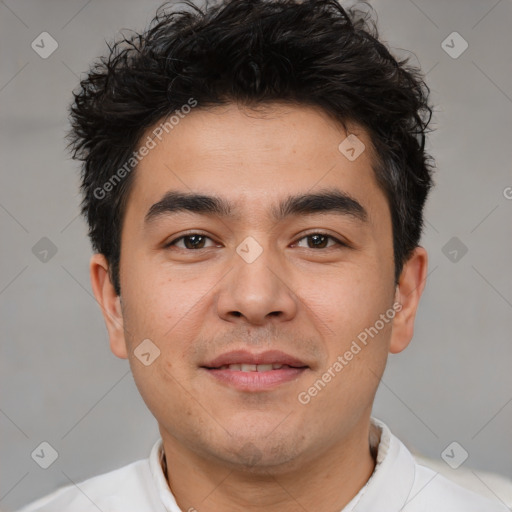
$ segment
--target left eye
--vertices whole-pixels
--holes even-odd
[[[296,244],[297,246],[304,247],[304,245],[301,245],[302,241],[306,241],[306,248],[319,249],[323,249],[329,247],[333,245],[346,245],[341,242],[335,238],[329,235],[320,233],[314,233],[301,238]]]
[[[192,250],[197,249],[201,249],[215,245],[212,240],[208,237],[204,235],[198,234],[192,234],[179,237],[168,244],[168,246],[176,246],[183,249],[188,249]],[[206,245],[207,241],[211,241],[211,245],[208,246]]]

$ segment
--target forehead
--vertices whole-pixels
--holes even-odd
[[[127,213],[136,210],[142,215],[169,190],[223,196],[233,205],[233,214],[241,215],[249,210],[252,214],[273,208],[285,196],[314,192],[318,189],[337,188],[364,203],[369,212],[387,206],[384,196],[377,185],[372,165],[374,159],[369,137],[363,129],[348,125],[350,139],[344,128],[321,110],[312,107],[277,104],[261,106],[256,110],[229,104],[208,109],[199,107],[167,124],[167,130],[160,130],[166,119],[150,128],[141,139],[141,145],[151,138],[154,143],[138,165],[134,173]]]

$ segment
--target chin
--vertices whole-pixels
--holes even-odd
[[[268,429],[263,435],[247,437],[247,433],[242,433],[237,440],[235,435],[228,440],[228,445],[218,451],[217,456],[222,459],[224,464],[228,464],[235,470],[255,474],[265,475],[283,473],[290,471],[301,465],[301,454],[300,441],[304,442],[304,436],[294,436],[289,432],[281,432],[280,435],[268,436]]]

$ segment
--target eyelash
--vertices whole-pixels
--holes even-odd
[[[349,247],[348,245],[340,240],[329,234],[321,231],[314,231],[303,236],[293,243],[294,246],[299,242],[312,236],[317,235],[323,236],[335,242],[337,246],[345,247]],[[203,233],[199,232],[192,232],[187,234],[186,234],[172,240],[166,244],[165,244],[164,248],[169,248],[176,245],[180,241],[193,236],[201,236],[213,241],[209,236]],[[194,251],[198,251],[202,249],[198,249],[178,248],[190,252]],[[331,247],[321,248],[320,250],[329,248],[334,246],[329,246]],[[320,249],[308,248],[312,250],[319,250]]]

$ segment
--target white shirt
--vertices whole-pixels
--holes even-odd
[[[509,512],[508,508],[498,502],[493,502],[454,483],[432,470],[416,462],[407,448],[393,435],[385,424],[372,417],[372,423],[381,430],[375,470],[366,484],[341,512]],[[180,509],[167,483],[161,464],[163,451],[160,439],[153,447],[148,459],[141,460],[105,474],[91,478],[81,483],[63,488],[23,508],[20,512],[111,512],[187,512]]]

